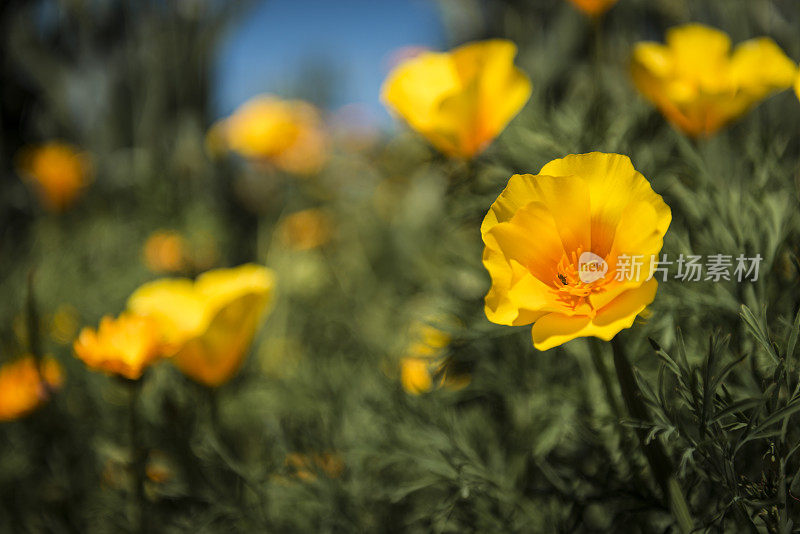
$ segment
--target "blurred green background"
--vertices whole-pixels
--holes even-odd
[[[695,20],[727,31],[734,42],[770,35],[793,60],[800,60],[800,4],[795,0],[620,0],[601,21],[591,20],[565,0],[443,0],[439,2],[219,2],[212,0],[4,0],[0,13],[0,364],[29,351],[26,305],[30,272],[36,301],[38,339],[65,369],[65,383],[47,404],[23,419],[0,423],[0,532],[118,532],[132,529],[126,388],[107,376],[89,371],[71,352],[78,328],[120,311],[136,286],[167,273],[190,276],[213,267],[259,262],[277,271],[278,296],[241,372],[210,398],[169,364],[154,367],[142,391],[142,430],[148,450],[147,515],[153,532],[668,532],[676,526],[636,449],[633,423],[662,438],[677,468],[697,528],[712,532],[789,532],[800,519],[794,448],[800,433],[786,418],[780,433],[763,430],[738,445],[741,437],[795,398],[779,384],[798,382],[790,335],[797,335],[800,153],[800,103],[791,90],[778,94],[711,139],[689,142],[636,93],[628,73],[630,50],[638,40],[663,40],[665,28]],[[493,326],[482,311],[489,278],[481,264],[480,221],[513,172],[535,172],[555,157],[595,150],[627,154],[673,210],[665,254],[762,254],[761,275],[757,283],[663,283],[646,321],[621,334],[644,382],[653,385],[652,420],[622,423],[610,410],[592,358],[611,361],[600,345],[578,340],[541,354],[531,346],[529,329]],[[516,62],[531,78],[534,92],[526,107],[486,152],[470,163],[447,160],[381,109],[377,91],[399,47],[445,48],[488,37],[508,37],[520,47]],[[210,153],[206,135],[213,122],[262,91],[310,101],[322,110],[331,142],[321,171],[305,178]],[[56,140],[74,145],[91,161],[91,181],[67,210],[47,211],[19,166],[25,148]],[[740,361],[704,402],[742,416],[749,426],[721,425],[709,430],[681,400],[685,383],[672,384],[648,337],[673,356],[681,351],[701,388],[729,362]],[[451,337],[440,353],[453,383],[421,392],[402,387],[401,362],[419,337],[420,323],[433,324]],[[748,334],[740,314],[743,303],[759,318]],[[156,231],[177,238],[161,248],[147,241]],[[756,416],[744,409],[752,398],[765,399]],[[311,218],[288,217],[311,208]]]

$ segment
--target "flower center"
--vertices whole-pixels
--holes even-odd
[[[590,310],[589,314],[594,315],[595,311],[589,297],[594,294],[604,291],[605,279],[604,260],[591,253],[584,253],[581,246],[570,254],[565,253],[556,268],[556,277],[552,284],[557,293],[557,299],[573,310],[580,305],[586,304]]]

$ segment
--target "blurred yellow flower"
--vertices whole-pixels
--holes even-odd
[[[642,175],[636,171],[627,156],[594,152],[555,160],[544,166],[538,175],[514,175],[485,217],[481,229],[484,244],[483,263],[491,276],[492,284],[485,300],[485,312],[489,320],[498,324],[519,326],[532,323],[533,344],[541,351],[578,337],[594,336],[608,341],[621,330],[631,326],[635,318],[654,299],[657,287],[651,260],[661,250],[663,238],[671,221],[671,211]]]
[[[107,316],[102,318],[97,330],[90,327],[83,328],[74,344],[75,354],[91,369],[118,375],[131,380],[136,380],[141,377],[145,369],[164,355],[162,339],[156,322],[149,318],[134,314],[123,312],[117,319]]]
[[[425,322],[420,322],[413,325],[411,329],[412,342],[409,346],[406,354],[400,361],[400,382],[406,392],[417,396],[442,386],[448,389],[460,389],[469,383],[469,375],[463,373],[456,375],[449,372],[448,363],[444,357],[445,350],[451,342],[451,335],[445,331]],[[448,323],[454,323],[455,319],[446,317],[443,322]]]
[[[160,279],[143,285],[132,294],[128,302],[129,310],[156,320],[167,345],[168,355],[173,355],[172,362],[187,376],[210,387],[216,387],[228,381],[239,369],[273,294],[274,278],[272,271],[263,266],[248,264],[234,268],[211,270],[199,276],[196,281],[179,278]]]
[[[597,16],[603,14],[615,4],[619,0],[570,0],[574,5],[590,16]]]
[[[317,473],[321,473],[332,479],[340,477],[344,470],[345,466],[344,462],[339,454],[334,452],[308,454],[304,454],[297,452],[288,453],[285,459],[286,466],[290,469],[291,475],[299,479],[307,482],[311,482],[317,479]]]
[[[711,135],[730,122],[744,114],[772,93],[790,88],[798,68],[771,39],[764,37],[741,42],[731,53],[731,40],[724,32],[699,24],[689,24],[667,30],[666,45],[653,42],[638,43],[634,49],[631,66],[633,81],[640,92],[657,107],[672,124],[688,135],[695,137]]]
[[[169,482],[174,476],[174,471],[168,456],[164,453],[155,449],[149,453],[146,464],[145,473],[148,479],[157,484],[163,484]]]
[[[209,132],[207,142],[211,152],[233,151],[250,160],[269,162],[281,169],[294,174],[307,175],[317,173],[326,161],[328,153],[328,139],[319,111],[309,103],[297,100],[284,100],[272,95],[259,95],[239,107],[231,116],[216,123]]]
[[[328,242],[331,236],[331,223],[329,218],[321,209],[307,209],[287,215],[279,224],[278,231],[281,240],[288,246],[296,250],[307,250],[316,248]]]
[[[51,142],[37,147],[28,148],[21,151],[18,160],[19,171],[33,184],[43,206],[49,211],[58,212],[64,211],[72,205],[89,181],[91,170],[90,162],[88,156],[72,146],[61,142]]]
[[[39,369],[34,356],[27,355],[15,361],[4,365],[0,367],[0,422],[15,420],[33,411],[48,399],[50,390],[59,388],[63,383],[63,373],[60,365],[54,358],[48,357],[44,358]]]
[[[484,150],[528,101],[531,93],[531,81],[513,62],[517,49],[513,42],[497,39],[466,44],[447,53],[425,52],[403,62],[393,69],[384,83],[381,98],[386,106],[404,118],[409,125],[429,140],[438,150],[451,157],[471,158]]]
[[[429,358],[411,357],[403,357],[400,363],[400,378],[402,386],[406,392],[417,395],[427,392],[433,389],[433,373],[435,370],[431,368],[431,362]]]
[[[182,270],[186,265],[186,242],[178,232],[166,230],[161,230],[153,233],[147,238],[142,251],[145,265],[150,270],[154,272],[177,272]]]

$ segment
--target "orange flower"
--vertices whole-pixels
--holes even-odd
[[[90,368],[108,373],[116,374],[131,380],[136,380],[141,377],[145,369],[164,355],[164,346],[157,324],[150,318],[124,312],[116,320],[109,316],[103,317],[97,330],[87,327],[82,330],[74,344],[74,349],[77,356]]]
[[[619,0],[570,0],[572,3],[588,15],[593,16],[598,16],[603,14],[615,4]]]
[[[176,272],[181,270],[185,267],[186,261],[186,244],[182,236],[178,232],[161,230],[153,233],[147,238],[143,248],[143,255],[145,264],[147,268],[154,272]]]
[[[20,172],[30,180],[39,196],[42,205],[47,209],[54,212],[62,212],[72,205],[89,181],[91,167],[87,154],[79,152],[74,146],[58,142],[51,142],[38,147],[26,149],[21,152],[19,159]]]
[[[300,175],[314,174],[319,171],[327,159],[328,141],[320,115],[317,109],[309,103],[297,100],[284,100],[272,95],[260,95],[243,104],[231,116],[216,123],[209,132],[207,142],[212,152],[220,152],[226,149],[235,152],[248,159],[255,161],[268,162],[287,172]]]
[[[48,399],[50,390],[60,388],[63,383],[63,373],[61,367],[55,359],[48,357],[41,362],[41,367],[37,368],[36,359],[29,355],[14,362],[3,365],[0,369],[0,421],[9,421],[17,419],[33,411]]]
[[[307,209],[290,214],[281,221],[278,231],[282,241],[290,247],[296,250],[307,250],[319,247],[329,241],[331,236],[331,225],[328,216],[320,209]]]
[[[790,87],[798,68],[770,38],[753,39],[740,43],[731,53],[731,40],[724,32],[699,24],[691,24],[667,30],[666,45],[652,42],[643,42],[636,45],[632,58],[631,71],[634,83],[643,96],[653,103],[672,124],[688,135],[695,137],[710,135],[744,114],[773,93]]]
[[[513,64],[517,49],[515,44],[506,40],[497,39],[466,44],[446,53],[425,52],[402,62],[389,74],[381,90],[381,97],[386,106],[395,112],[439,150],[448,156],[468,159],[483,151],[518,113],[529,99],[531,92],[531,83],[528,77]]]
[[[609,341],[622,329],[630,327],[635,319],[655,297],[657,282],[651,275],[654,267],[653,260],[661,249],[664,235],[671,221],[671,210],[626,156],[594,152],[557,159],[544,166],[538,175],[514,175],[485,217],[481,229],[484,245],[483,262],[493,281],[485,300],[485,312],[489,320],[498,324],[517,326],[531,324],[534,345],[541,351],[578,337],[593,336]]]

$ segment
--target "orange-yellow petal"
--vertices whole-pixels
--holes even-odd
[[[589,250],[602,257],[608,254],[614,241],[619,224],[630,205],[644,203],[651,206],[655,213],[655,230],[663,237],[671,221],[671,212],[660,195],[654,192],[648,181],[634,167],[628,156],[593,152],[588,154],[572,155],[551,161],[542,168],[540,174],[556,176],[578,176],[587,182],[591,215],[591,244]]]
[[[578,316],[571,316],[555,313],[547,314],[535,322],[532,328],[532,337],[534,345],[538,350],[546,350],[562,344],[573,339],[580,337],[594,336],[607,341],[611,340],[618,332],[631,326],[637,315],[643,311],[654,299],[657,288],[657,282],[654,278],[637,288],[623,293],[599,311],[594,317]]]
[[[82,330],[74,344],[75,355],[92,369],[118,375],[133,380],[139,379],[146,368],[164,355],[162,338],[157,326],[151,318],[123,312],[115,319],[109,316],[103,317],[97,330],[87,327]]]
[[[189,377],[208,386],[216,387],[230,379],[241,367],[257,329],[272,299],[274,283],[274,276],[271,270],[259,265],[247,264],[235,268],[210,270],[202,274],[193,282],[187,279],[162,279],[143,285],[129,298],[128,308],[152,319],[157,323],[169,349],[174,364]]]

